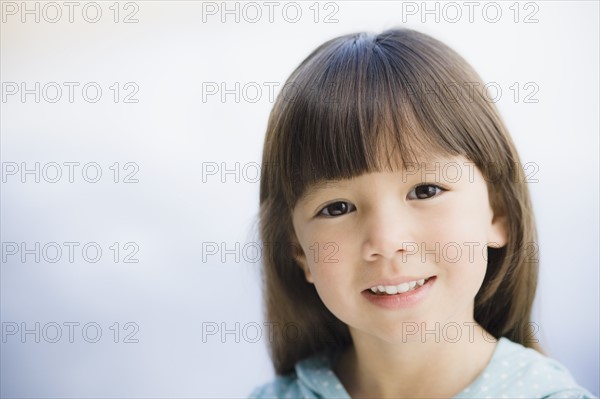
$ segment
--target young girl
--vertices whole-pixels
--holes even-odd
[[[486,98],[480,78],[460,56],[437,40],[406,28],[373,35],[362,33],[342,36],[322,44],[295,69],[279,96],[270,116],[264,148],[260,195],[260,232],[263,243],[265,295],[272,361],[278,376],[274,381],[255,390],[251,397],[349,397],[406,398],[559,397],[584,398],[592,395],[577,384],[561,364],[544,356],[538,346],[531,316],[538,271],[534,221],[527,186],[515,147],[493,104]]]

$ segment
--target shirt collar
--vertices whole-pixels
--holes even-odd
[[[339,354],[339,351],[325,351],[319,354],[300,361],[296,364],[295,369],[298,378],[303,385],[318,397],[329,398],[339,398],[350,399],[349,395],[335,374],[332,369]]]

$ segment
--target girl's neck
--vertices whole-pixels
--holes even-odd
[[[463,331],[459,341],[451,342],[442,336],[436,341],[435,333],[425,337],[427,341],[421,339],[404,343],[391,343],[352,331],[354,344],[341,355],[333,369],[352,398],[369,397],[392,398],[412,398],[453,397],[475,380],[488,364],[495,350],[497,341],[478,325],[471,325],[471,337],[468,330]]]

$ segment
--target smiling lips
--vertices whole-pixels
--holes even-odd
[[[403,283],[396,285],[378,285],[370,288],[371,292],[377,295],[394,295],[399,293],[403,293],[415,290],[419,288],[425,284],[430,278],[416,280]]]

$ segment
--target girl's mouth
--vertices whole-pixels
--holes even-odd
[[[413,291],[418,289],[427,283],[431,278],[436,278],[434,276],[427,278],[408,282],[397,285],[388,286],[380,285],[370,288],[371,292],[376,295],[393,295],[400,294]]]
[[[368,300],[373,304],[379,307],[389,309],[399,309],[414,306],[426,298],[430,290],[434,285],[437,279],[436,275],[425,279],[412,281],[393,286],[378,286],[367,289],[362,292],[363,297]]]

